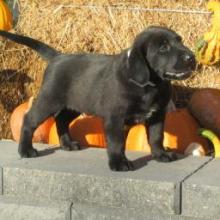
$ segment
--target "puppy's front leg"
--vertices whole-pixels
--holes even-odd
[[[111,119],[107,120],[105,120],[105,128],[107,143],[107,149],[109,161],[109,166],[111,170],[116,171],[125,171],[132,170],[133,168],[132,162],[127,159],[125,155],[125,140],[124,127],[124,123],[120,118],[116,117],[111,117]]]
[[[149,127],[148,132],[149,130],[149,141],[151,148],[153,158],[154,158],[159,161],[164,162],[169,162],[177,159],[175,153],[165,151],[164,147],[163,146],[163,138],[164,138],[163,134],[164,130],[165,112],[161,112],[149,122],[148,123]]]

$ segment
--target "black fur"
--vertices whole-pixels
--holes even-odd
[[[180,36],[173,31],[163,27],[150,27],[138,35],[130,49],[125,50],[116,55],[82,54],[61,54],[54,49],[34,39],[9,33],[0,30],[0,35],[10,39],[18,43],[26,45],[40,53],[40,55],[49,60],[49,64],[46,69],[43,82],[38,96],[31,109],[26,115],[24,119],[19,146],[19,154],[23,157],[34,157],[38,155],[37,151],[32,147],[32,135],[37,126],[50,116],[55,116],[61,145],[68,150],[76,150],[81,147],[69,138],[68,129],[69,122],[78,116],[81,112],[100,116],[103,118],[108,148],[109,165],[112,170],[121,171],[132,170],[132,163],[126,159],[124,146],[125,142],[124,129],[124,124],[145,123],[149,124],[149,142],[152,148],[152,154],[155,159],[166,162],[171,161],[175,159],[175,154],[166,152],[163,147],[163,125],[165,116],[166,108],[171,96],[171,87],[170,80],[175,79],[182,79],[188,77],[195,66],[195,59],[193,53],[182,44]]]

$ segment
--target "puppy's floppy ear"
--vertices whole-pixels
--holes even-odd
[[[128,76],[128,80],[133,83],[140,87],[144,87],[150,84],[150,70],[146,61],[145,56],[141,50],[141,49],[134,47],[127,52],[127,56]]]

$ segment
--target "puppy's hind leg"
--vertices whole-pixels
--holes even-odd
[[[51,116],[55,114],[58,110],[59,109],[56,109],[52,106],[43,104],[40,102],[36,101],[31,108],[26,114],[24,117],[19,144],[18,151],[21,157],[27,158],[30,157],[34,157],[38,156],[38,154],[37,150],[33,148],[32,141],[33,134],[36,128],[44,121]]]
[[[71,138],[69,134],[69,125],[71,121],[80,115],[80,113],[73,111],[69,111],[71,110],[64,109],[57,115],[55,117],[57,128],[58,135],[60,139],[60,144],[64,150],[70,151],[75,150],[79,150],[80,148],[78,142],[71,140]]]

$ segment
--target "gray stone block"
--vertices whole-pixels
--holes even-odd
[[[63,202],[57,202],[49,201],[51,202],[41,201],[42,202],[37,201],[19,200],[15,198],[5,197],[0,197],[0,219],[3,220],[40,220],[70,220],[71,218],[70,210],[71,208],[71,203]]]
[[[210,220],[212,219],[203,218],[199,218],[186,216],[178,215],[166,215],[162,213],[157,212],[153,212],[149,210],[143,209],[134,209],[120,208],[110,207],[94,206],[88,205],[76,203],[77,204],[73,204],[71,214],[72,212],[72,220],[126,220],[158,220]]]
[[[149,161],[146,166],[146,156],[142,153],[127,153],[129,158],[134,160],[135,166],[141,168],[135,171],[125,172],[113,172],[108,169],[106,150],[93,148],[75,152],[67,152],[59,150],[50,151],[45,150],[41,153],[41,157],[28,159],[16,160],[10,162],[3,167],[3,194],[6,195],[16,196],[22,198],[30,198],[63,201],[70,201],[104,206],[128,208],[137,208],[151,210],[161,213],[168,214],[180,213],[180,183],[210,158],[194,158],[190,157],[170,163],[159,163],[155,161]],[[11,143],[8,145],[15,145]]]
[[[19,155],[18,152],[18,143],[15,142],[11,140],[7,139],[0,141],[0,167],[1,167],[5,164],[13,161],[17,161],[22,160]],[[48,147],[50,146],[43,144],[38,144],[35,146],[38,150],[42,151],[42,153],[43,155],[45,151],[48,152],[52,151],[54,150]]]
[[[0,195],[2,195],[3,191],[3,184],[2,186],[3,180],[3,171],[2,167],[6,164],[10,162],[15,161],[21,160],[20,155],[19,157],[17,150],[18,152],[18,144],[14,142],[11,140],[1,140],[0,143]],[[38,143],[37,148],[40,150],[44,150],[48,151],[50,150],[47,145],[39,144]]]
[[[182,190],[182,210],[183,214],[201,217],[208,217],[212,219],[216,219],[216,220],[220,219],[220,174],[219,170],[220,164],[220,159],[215,159],[209,163],[189,178],[183,183]]]
[[[4,194],[3,193],[3,170],[1,166],[0,168],[0,195]]]
[[[10,162],[11,161],[19,160],[20,158],[17,152],[17,148],[18,148],[16,143],[10,140],[1,140],[0,143],[0,167],[1,167],[6,163]]]
[[[3,171],[2,166],[6,163],[11,162],[9,161],[14,161],[19,159],[18,153],[16,151],[16,145],[10,140],[2,140],[4,141],[0,141],[0,195],[2,195],[3,191],[3,175]]]

